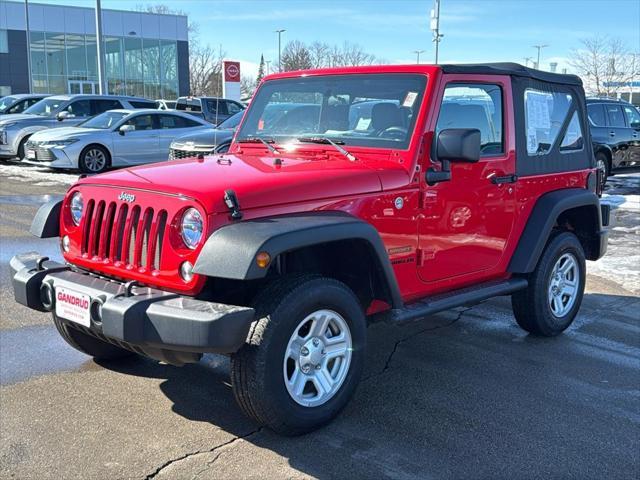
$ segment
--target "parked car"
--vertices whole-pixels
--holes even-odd
[[[513,64],[461,65],[414,65],[344,67],[333,71],[289,72],[266,78],[260,85],[226,155],[155,164],[80,179],[61,200],[53,200],[39,209],[30,231],[41,238],[59,237],[64,264],[36,254],[17,255],[11,261],[16,301],[33,309],[50,312],[60,334],[71,346],[97,359],[116,359],[139,353],[175,365],[197,362],[206,351],[231,355],[231,384],[240,408],[257,422],[285,435],[301,434],[324,425],[340,412],[354,393],[367,361],[366,325],[380,320],[399,326],[451,308],[473,304],[495,296],[510,295],[516,323],[530,334],[551,337],[570,327],[583,300],[587,260],[598,260],[607,250],[609,206],[599,204],[597,172],[588,131],[584,93],[579,77],[538,71]],[[302,100],[316,103],[316,108],[293,109],[298,122],[265,122],[267,106]],[[375,102],[364,122],[349,123],[351,107],[364,99]]]
[[[44,98],[45,98],[49,95],[43,94],[16,94],[3,97],[0,100],[0,115],[23,113],[25,110]]]
[[[232,100],[213,97],[178,97],[176,104],[176,110],[183,111],[196,115],[200,115],[206,120],[215,125],[217,125],[246,108],[242,103]]]
[[[168,100],[160,99],[155,101],[158,109],[161,110],[174,110],[176,107],[176,100]]]
[[[74,127],[58,128],[37,132],[31,136],[26,145],[26,162],[54,168],[73,169],[79,168],[82,172],[93,174],[102,172],[111,167],[129,166],[166,160],[169,153],[169,145],[178,136],[211,128],[209,123],[180,112],[143,109],[122,109],[108,111],[91,118]]]
[[[604,183],[609,175],[630,167],[640,167],[640,113],[637,107],[625,101],[605,98],[588,98],[586,101],[594,153],[598,167],[603,173],[602,177]]]
[[[100,95],[80,95],[63,95],[47,97],[25,110],[23,114],[7,115],[0,115],[0,158],[11,158],[15,157],[24,158],[25,154],[25,145],[31,135],[38,131],[58,127],[74,126],[93,116],[109,110],[124,108],[132,109],[143,108],[155,108],[155,102],[135,97]]]
[[[175,139],[170,145],[169,156],[169,160],[188,158],[208,155],[212,153],[226,153],[228,150],[237,127],[241,121],[244,111],[241,111],[230,117],[216,127],[189,133]]]

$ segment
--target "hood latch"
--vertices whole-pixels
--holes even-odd
[[[231,219],[238,220],[242,219],[243,215],[240,209],[240,205],[235,192],[231,189],[229,189],[224,191],[224,201],[230,212]]]

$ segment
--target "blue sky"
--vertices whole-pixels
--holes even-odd
[[[277,60],[277,36],[273,31],[284,27],[283,42],[296,39],[308,42],[318,40],[333,44],[347,41],[360,44],[367,51],[391,63],[414,63],[416,58],[413,50],[425,50],[420,60],[433,61],[434,51],[429,24],[429,13],[434,0],[290,0],[286,1],[256,0],[102,0],[103,8],[131,10],[137,5],[161,3],[188,13],[191,21],[199,24],[201,41],[222,47],[229,58],[242,61],[243,73],[255,73],[261,52],[269,60]],[[542,52],[541,67],[546,70],[550,61],[558,61],[560,70],[567,65],[571,50],[580,46],[580,39],[598,34],[622,38],[630,49],[640,52],[640,0],[441,0],[441,31],[444,35],[440,48],[440,62],[524,61],[525,57],[536,57],[535,44],[549,44]],[[91,0],[43,0],[47,2],[89,6],[95,3]]]

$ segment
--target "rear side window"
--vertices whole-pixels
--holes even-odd
[[[607,104],[606,107],[607,116],[609,121],[609,127],[626,127],[623,111],[620,105],[615,105]]]
[[[631,128],[640,128],[640,114],[636,108],[631,106],[624,106],[624,110],[627,117],[628,123]]]
[[[604,108],[604,104],[587,104],[588,117],[592,125],[597,126],[606,126],[605,113]]]
[[[229,115],[233,115],[243,110],[240,106],[233,102],[227,102],[227,106],[228,112]]]
[[[123,108],[120,102],[116,100],[108,99],[100,100],[91,100],[92,105],[93,115],[105,112],[109,110],[118,109]]]
[[[153,116],[148,114],[146,115],[139,115],[129,120],[124,124],[129,125],[133,125],[136,131],[143,130],[153,130]]]
[[[127,102],[135,109],[157,109],[158,106],[157,106],[156,102],[146,101],[133,101],[131,100]]]
[[[527,143],[527,151],[529,155],[537,155],[546,154],[557,140],[560,130],[566,119],[573,99],[570,94],[559,92],[547,92],[528,88],[525,92],[525,123]]]
[[[502,90],[498,85],[484,84],[469,84],[451,83],[446,86],[436,127],[436,135],[444,129],[463,128],[479,129],[481,136],[481,155],[486,156],[499,154],[504,151],[503,146]]]
[[[190,127],[200,126],[201,124],[192,120],[184,118],[180,116],[176,115],[168,115],[164,114],[162,115],[158,115],[159,123],[159,128],[162,129],[187,128]]]
[[[92,115],[91,114],[90,100],[79,100],[74,102],[73,102],[67,106],[64,110],[68,111],[68,112],[76,117],[83,117]]]

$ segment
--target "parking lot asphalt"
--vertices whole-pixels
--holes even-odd
[[[51,195],[62,195],[74,177],[0,164],[0,478],[35,479],[314,478],[383,478],[406,479],[465,478],[541,478],[612,479],[640,478],[640,263],[637,256],[640,251],[640,175],[613,177],[606,200],[619,207],[607,257],[588,266],[587,292],[579,316],[567,332],[553,340],[530,337],[516,326],[507,298],[500,298],[402,327],[377,324],[371,327],[364,379],[346,410],[327,427],[301,438],[282,438],[246,419],[235,405],[229,382],[228,359],[208,354],[200,363],[179,368],[140,358],[101,364],[68,347],[58,335],[48,315],[27,310],[13,302],[8,262],[14,253],[35,250],[59,258],[57,240],[37,240],[27,233],[36,208]]]

